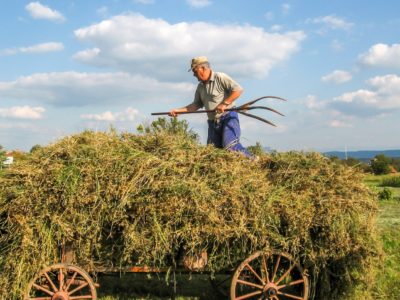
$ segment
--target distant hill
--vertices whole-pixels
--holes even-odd
[[[400,158],[400,150],[364,150],[360,151],[347,151],[347,157],[352,157],[354,158],[363,160],[370,159],[374,158],[376,155],[383,154],[388,157],[395,158]],[[324,152],[323,154],[327,156],[336,156],[342,159],[346,158],[346,152],[336,151],[332,151],[330,152]]]

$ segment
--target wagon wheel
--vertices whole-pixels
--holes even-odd
[[[250,256],[242,262],[234,273],[231,284],[231,300],[254,299],[281,300],[307,300],[309,290],[308,279],[301,267],[289,254],[274,251],[269,253],[259,251]]]
[[[96,286],[90,276],[81,268],[71,265],[59,263],[45,268],[36,276],[30,282],[25,296],[25,300],[56,300],[91,299],[96,300],[97,298]]]

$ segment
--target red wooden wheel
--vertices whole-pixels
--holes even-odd
[[[232,278],[230,295],[232,300],[255,299],[282,300],[307,300],[309,291],[308,279],[305,273],[299,264],[287,253],[275,252],[268,253],[260,251],[250,256],[239,265]]]
[[[97,298],[96,286],[90,276],[82,269],[76,266],[60,263],[47,267],[34,277],[29,284],[25,297],[25,300],[68,300],[89,299],[96,300]]]

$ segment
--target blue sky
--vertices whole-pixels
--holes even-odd
[[[242,85],[244,92],[238,104],[266,95],[273,95],[285,98],[287,102],[269,100],[262,103],[285,113],[284,117],[261,111],[252,111],[277,124],[276,128],[246,117],[241,117],[243,145],[258,143],[279,151],[298,150],[306,151],[396,149],[400,148],[400,50],[400,2],[395,0],[381,1],[372,0],[298,1],[261,0],[257,1],[221,0],[143,0],[27,1],[0,1],[0,145],[9,150],[18,149],[28,151],[35,144],[45,145],[65,136],[87,129],[107,130],[112,126],[118,130],[135,132],[138,124],[148,124],[155,119],[150,112],[165,111],[191,103],[197,83],[195,78],[187,70],[192,57],[203,55],[208,56],[213,70],[227,73]],[[206,134],[206,116],[202,114],[179,117],[186,119],[204,142]]]

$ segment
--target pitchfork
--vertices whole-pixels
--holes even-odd
[[[235,111],[241,114],[258,120],[268,124],[276,127],[276,125],[269,121],[265,119],[255,115],[246,112],[246,111],[256,109],[263,109],[271,111],[282,116],[284,116],[283,114],[269,107],[263,106],[251,106],[255,103],[263,99],[272,98],[272,99],[276,99],[284,101],[286,101],[286,100],[280,97],[274,96],[264,96],[262,97],[261,97],[246,103],[240,106],[227,109],[224,110],[227,111]],[[184,112],[180,112],[176,114],[179,114],[203,113],[215,112],[215,110],[196,110],[198,111]],[[157,112],[155,113],[151,113],[151,115],[169,115],[169,112]]]

